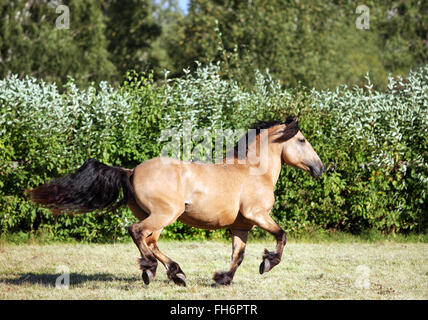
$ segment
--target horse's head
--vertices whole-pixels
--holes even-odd
[[[285,128],[281,133],[281,135],[276,140],[282,143],[282,152],[281,156],[284,162],[289,165],[302,169],[308,172],[312,177],[317,178],[322,174],[324,167],[321,160],[309,142],[305,139],[298,126],[297,117],[286,119]]]

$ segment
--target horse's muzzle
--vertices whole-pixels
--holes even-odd
[[[312,164],[307,167],[309,167],[309,171],[310,175],[314,178],[317,178],[322,175],[323,171],[324,171],[324,167],[322,163],[320,162],[321,163]]]

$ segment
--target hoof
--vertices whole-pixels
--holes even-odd
[[[167,267],[167,275],[169,279],[173,280],[174,283],[181,286],[186,286],[186,277],[184,273],[181,269],[177,263],[173,262]]]
[[[259,269],[259,273],[262,274],[265,272],[267,272],[271,270],[271,264],[268,259],[264,259],[262,263],[260,265]]]
[[[149,270],[146,270],[142,272],[142,278],[145,284],[148,285],[154,277],[153,273]]]
[[[152,281],[156,274],[157,265],[157,261],[154,257],[152,258],[145,258],[147,259],[140,258],[139,261],[140,266],[140,270],[142,270],[142,278],[145,284],[147,285]]]
[[[259,273],[262,274],[269,271],[275,266],[280,263],[280,257],[277,253],[273,252],[269,252],[269,251],[265,249],[262,262],[260,265],[259,269]]]
[[[232,276],[227,272],[216,272],[213,277],[213,279],[216,283],[218,285],[226,286],[231,284],[232,280]]]
[[[172,278],[173,282],[178,285],[180,286],[184,286],[184,288],[187,284],[186,285],[186,280],[187,280],[185,275],[183,274],[185,273],[178,273],[173,276]]]

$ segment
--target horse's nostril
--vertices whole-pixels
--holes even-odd
[[[308,165],[309,171],[312,177],[316,178],[320,176],[323,172],[324,168],[322,164],[318,164],[320,165]]]

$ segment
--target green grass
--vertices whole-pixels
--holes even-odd
[[[288,238],[300,243],[323,243],[328,242],[351,243],[372,243],[385,242],[408,243],[413,243],[417,242],[422,243],[428,243],[428,232],[424,233],[396,234],[384,234],[376,230],[366,230],[356,235],[335,230],[336,229],[324,230],[320,229],[303,233],[295,234],[291,234]]]
[[[156,277],[148,287],[143,284],[137,264],[138,252],[133,243],[105,244],[58,243],[43,244],[39,243],[14,244],[9,242],[0,242],[0,299],[428,299],[428,244],[419,242],[379,241],[370,243],[348,241],[344,242],[330,241],[315,243],[290,240],[284,252],[283,261],[271,271],[262,275],[257,274],[264,248],[274,249],[274,242],[266,240],[250,241],[247,246],[245,258],[231,285],[227,287],[214,287],[211,279],[214,272],[228,268],[232,243],[224,241],[161,241],[159,245],[162,251],[180,264],[188,279],[188,287],[178,287],[168,280],[163,266],[159,264]],[[59,275],[58,266],[67,266],[70,272],[70,288],[66,290],[55,288],[55,280]]]
[[[326,243],[330,242],[349,243],[369,243],[384,242],[409,243],[428,243],[428,230],[424,233],[396,234],[384,234],[376,230],[366,230],[357,235],[332,229],[327,230],[319,229],[313,229],[305,232],[293,233],[287,233],[287,240],[300,243]],[[77,244],[86,243],[92,243],[82,240],[78,240],[71,238],[63,239],[59,239],[47,232],[27,233],[29,232],[16,232],[18,233],[0,234],[0,243],[19,244],[42,244],[73,243]],[[250,232],[249,241],[253,241],[257,242],[264,241],[270,241],[273,237],[266,232],[256,227]],[[105,239],[104,243],[132,243],[132,239],[128,236],[120,239]],[[224,241],[229,242],[229,239],[225,239],[217,232],[212,238],[216,241]],[[162,239],[169,241],[163,234]],[[202,239],[194,239],[197,240],[204,240]]]

